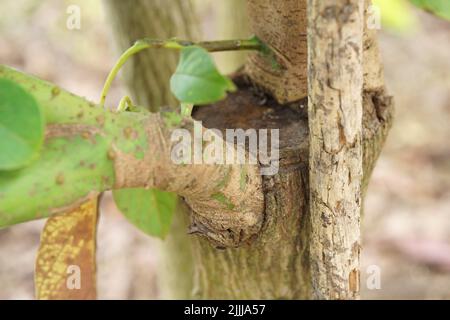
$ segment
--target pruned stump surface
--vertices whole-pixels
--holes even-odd
[[[265,199],[265,217],[261,232],[251,241],[236,248],[228,248],[224,250],[218,250],[204,239],[197,237],[193,240],[193,250],[195,262],[195,288],[194,297],[203,298],[268,299],[297,298],[306,297],[306,284],[303,253],[306,247],[300,231],[304,223],[304,217],[308,209],[307,171],[308,167],[308,128],[306,106],[306,100],[282,106],[253,87],[243,73],[232,78],[240,90],[228,95],[227,99],[212,105],[195,108],[193,114],[194,119],[202,122],[203,126],[220,130],[231,129],[279,129],[279,170],[277,174],[263,176]]]

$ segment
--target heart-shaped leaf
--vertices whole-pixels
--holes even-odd
[[[176,207],[177,199],[176,194],[161,191],[156,189],[150,189],[135,188],[131,189],[114,190],[113,194],[115,202],[119,209],[130,222],[142,231],[149,235],[164,238],[168,232],[171,224],[173,213]]]
[[[185,103],[200,105],[212,103],[220,100],[226,97],[227,91],[235,91],[236,88],[233,82],[227,77],[220,74],[215,65],[209,53],[203,48],[195,46],[191,46],[182,49],[180,61],[177,68],[170,81],[172,91],[180,102]]]
[[[29,164],[32,160],[36,158],[43,142],[45,129],[44,117],[38,104],[33,97],[17,84],[7,79],[0,79],[0,170],[13,170],[21,168]]]

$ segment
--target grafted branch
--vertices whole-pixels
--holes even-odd
[[[176,142],[171,137],[174,129],[183,129],[189,136],[194,137],[194,126],[191,119],[185,119],[175,128],[163,114],[141,112],[113,113],[48,83],[5,67],[0,67],[0,76],[13,80],[28,90],[43,107],[47,124],[46,142],[40,159],[30,166],[18,172],[3,175],[0,180],[0,226],[49,216],[63,212],[96,193],[111,189],[135,187],[155,188],[176,193],[184,197],[195,213],[196,224],[203,234],[219,246],[236,246],[252,237],[261,228],[263,205],[262,182],[257,165],[241,164],[176,164],[171,157],[171,149]]]

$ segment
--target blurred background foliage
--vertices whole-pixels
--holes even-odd
[[[379,34],[386,75],[387,88],[396,98],[396,119],[385,148],[374,172],[365,205],[365,215],[363,223],[362,282],[363,298],[450,299],[450,33],[450,23],[414,6],[415,0],[376,0],[383,24]],[[101,0],[3,0],[0,4],[0,63],[9,65],[53,82],[79,95],[98,101],[103,82],[119,53],[115,49],[109,21],[103,10]],[[141,299],[158,298],[157,269],[159,257],[158,240],[146,236],[133,227],[118,212],[107,193],[102,202],[102,213],[98,237],[98,277],[100,298]],[[34,262],[44,221],[36,221],[0,230],[0,299],[33,299],[33,272]],[[226,9],[225,1],[213,0],[193,0],[197,6],[204,39],[242,37],[249,34],[244,11]],[[223,71],[230,72],[236,69],[245,58],[245,54],[232,55],[223,53],[215,56]],[[69,30],[66,26],[68,5],[78,5],[81,9],[81,30]],[[369,290],[365,284],[368,268],[371,264],[381,268],[381,290]],[[120,81],[115,81],[108,98],[111,105],[116,105],[126,92]],[[448,8],[450,0],[430,0],[426,3],[440,4]],[[426,7],[431,12],[437,7]],[[245,0],[225,0],[237,2]]]
[[[406,34],[411,33],[415,30],[420,27],[420,21],[417,17],[415,12],[413,6],[420,8],[444,19],[450,20],[450,1],[446,0],[373,0],[373,4],[378,7],[383,25],[388,30],[392,32],[402,33]]]

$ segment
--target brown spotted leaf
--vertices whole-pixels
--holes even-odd
[[[37,299],[50,300],[71,300],[96,299],[96,265],[95,261],[96,241],[96,233],[98,214],[98,199],[95,197],[76,208],[62,215],[55,216],[48,219],[41,236],[41,241],[36,261],[35,272],[35,289]]]

